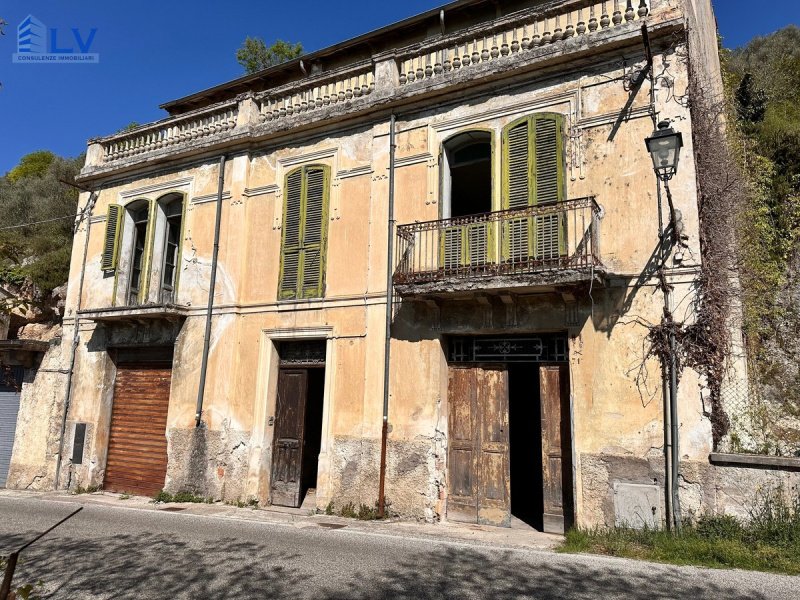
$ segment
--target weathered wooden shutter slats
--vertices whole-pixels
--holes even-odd
[[[535,123],[535,204],[553,203],[561,200],[559,179],[561,170],[558,165],[564,158],[560,156],[558,140],[560,131],[556,119],[551,118],[536,118]]]
[[[505,131],[505,146],[503,171],[504,179],[504,209],[519,209],[537,205],[555,204],[565,198],[564,175],[563,116],[554,114],[534,114],[510,126]],[[532,259],[542,260],[557,259],[564,250],[564,220],[561,215],[555,214],[511,219],[504,227],[506,238],[504,249],[507,258],[516,262]]]
[[[529,125],[527,121],[514,127],[507,133],[507,208],[523,208],[528,206],[530,202],[530,154]]]
[[[118,246],[121,220],[122,211],[122,207],[116,204],[112,204],[108,206],[104,246],[101,261],[101,269],[105,271],[112,271],[116,270],[117,264]]]
[[[303,175],[301,169],[288,174],[286,182],[282,250],[281,275],[279,294],[279,299],[288,299],[295,298],[297,294],[298,280],[300,270],[302,209],[302,191]]]
[[[324,268],[324,252],[326,237],[328,192],[329,184],[328,168],[323,166],[312,166],[299,169],[286,176],[286,203],[284,223],[281,274],[281,283],[279,293],[280,299],[311,298],[323,296]]]

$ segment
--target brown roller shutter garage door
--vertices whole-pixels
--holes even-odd
[[[153,496],[164,487],[167,465],[167,452],[166,429],[171,377],[171,365],[165,364],[130,363],[118,365],[116,378],[104,488],[109,491],[124,492]]]

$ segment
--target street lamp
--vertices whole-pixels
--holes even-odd
[[[679,492],[680,464],[677,397],[678,385],[678,366],[676,354],[676,343],[674,327],[668,327],[669,355],[665,363],[665,383],[668,378],[669,399],[665,398],[664,438],[665,450],[669,448],[668,455],[665,459],[665,492],[669,500],[673,525],[678,533],[681,528],[681,517]],[[670,211],[670,223],[672,246],[680,244],[683,236],[683,227],[680,212],[675,209],[668,181],[676,174],[681,150],[683,143],[682,134],[673,130],[667,120],[659,123],[656,131],[645,141],[652,158],[655,174],[664,185]],[[672,320],[672,303],[669,288],[664,285],[665,319]],[[668,250],[663,249],[662,261],[666,260]],[[681,253],[676,253],[676,262]],[[667,413],[669,420],[667,424]]]
[[[682,134],[673,130],[670,126],[669,121],[661,121],[658,125],[658,129],[650,137],[645,140],[648,150],[651,155],[656,175],[665,183],[671,179],[675,174],[677,170],[680,155],[680,151],[683,146]]]

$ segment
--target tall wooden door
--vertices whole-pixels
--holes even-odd
[[[447,514],[451,520],[503,526],[510,524],[510,480],[508,406],[508,371],[502,366],[451,366],[449,373],[449,454],[448,466],[449,492]]]
[[[273,504],[299,508],[301,500],[302,471],[308,383],[308,372],[304,369],[282,369],[279,373],[272,464],[271,489],[271,500]]]
[[[565,364],[557,366],[540,366],[541,426],[542,430],[543,508],[543,526],[545,532],[563,533],[565,529],[565,518],[572,519],[572,474],[571,433],[569,425],[569,403],[568,368]]]
[[[139,494],[153,496],[163,488],[167,469],[167,449],[166,430],[171,378],[171,366],[162,364],[121,364],[117,367],[106,468],[104,480],[104,489],[117,492],[131,492]]]

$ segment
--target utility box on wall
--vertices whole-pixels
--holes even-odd
[[[638,529],[657,529],[661,527],[660,494],[660,487],[653,485],[615,482],[613,486],[614,496],[615,523],[616,527],[628,527]]]

